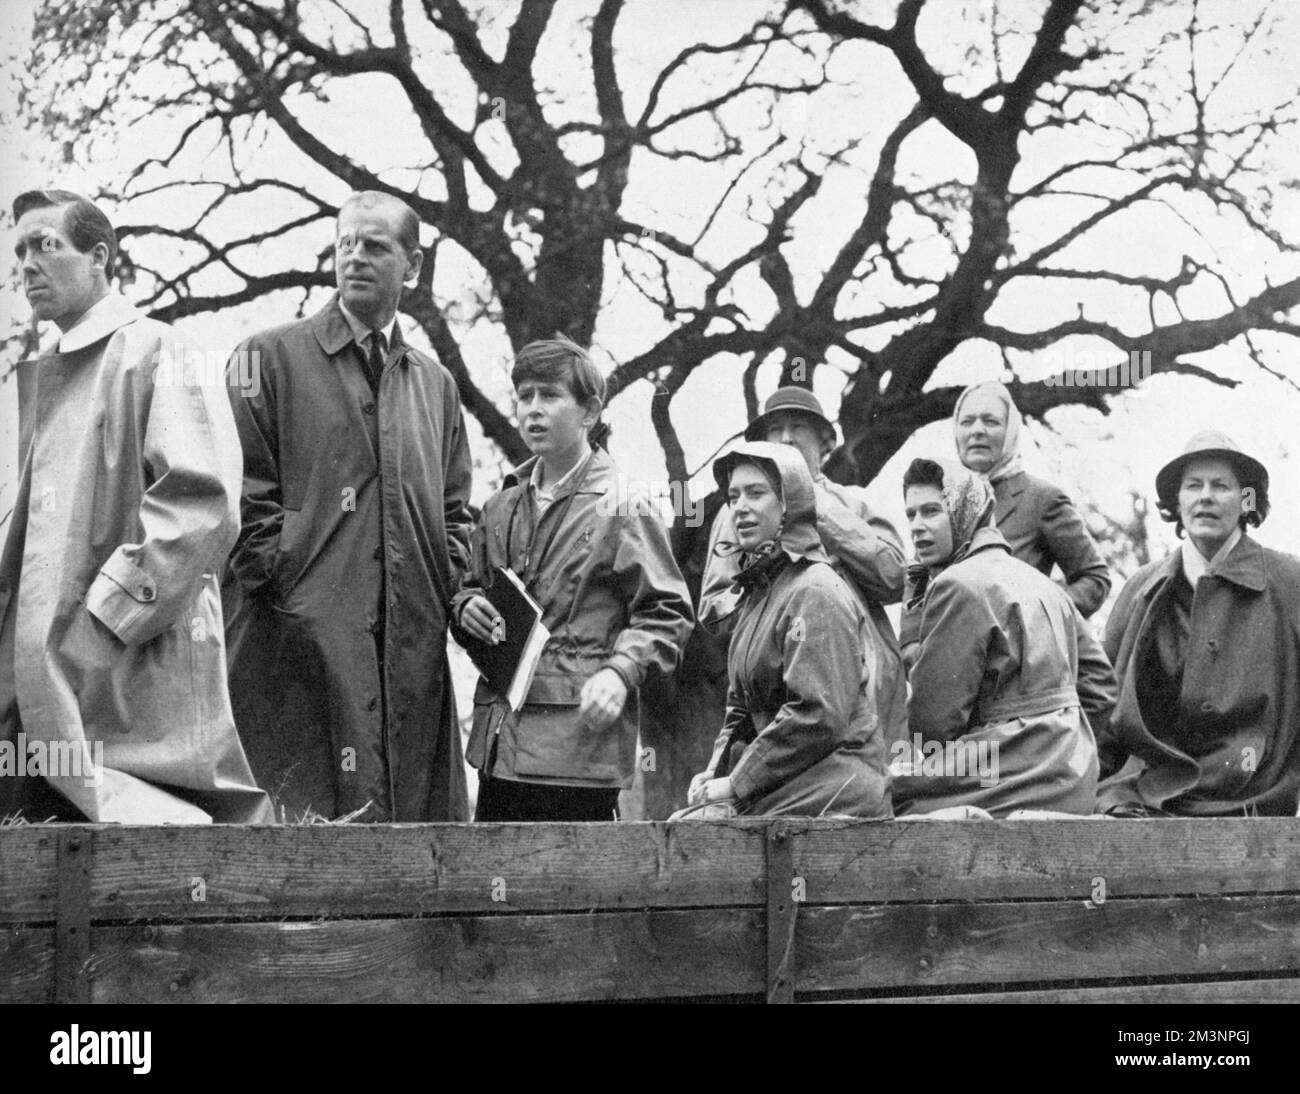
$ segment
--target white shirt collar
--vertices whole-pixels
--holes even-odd
[[[557,480],[545,488],[541,484],[543,462],[540,457],[534,465],[530,477],[529,484],[531,488],[541,498],[548,502],[554,499],[562,487],[572,480],[577,473],[583,466],[591,451],[590,445],[584,442],[584,451],[572,468]]]
[[[82,349],[95,343],[126,325],[144,317],[143,313],[117,292],[112,291],[91,306],[70,329],[63,333],[56,344],[56,352],[65,353]]]
[[[364,346],[371,333],[371,328],[367,327],[363,322],[350,312],[340,298],[339,307],[352,332],[358,345]],[[382,329],[387,347],[391,348],[393,343],[393,333],[396,326],[396,313]]]
[[[1241,538],[1242,533],[1239,525],[1224,544],[1218,550],[1213,557],[1207,561],[1189,537],[1181,545],[1182,566],[1184,575],[1191,586],[1195,588],[1200,578],[1211,571],[1229,555]]]

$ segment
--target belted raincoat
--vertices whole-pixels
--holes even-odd
[[[604,788],[629,788],[634,774],[640,710],[638,690],[651,674],[672,673],[695,623],[689,593],[672,555],[666,527],[658,513],[644,498],[620,496],[617,466],[599,447],[559,490],[538,521],[528,487],[536,456],[506,475],[501,489],[488,500],[473,535],[473,570],[455,601],[453,636],[466,637],[458,627],[459,613],[471,597],[482,594],[496,568],[512,567],[543,609],[542,621],[550,633],[523,706],[516,712],[480,678],[476,691],[473,725],[467,752],[469,763],[495,778],[555,785]],[[604,667],[617,672],[629,689],[621,717],[602,731],[585,726],[577,716],[581,690],[590,677]]]
[[[829,813],[882,819],[891,815],[885,734],[873,698],[875,691],[864,660],[865,608],[830,563],[819,538],[813,482],[801,454],[788,446],[746,441],[732,453],[765,461],[778,473],[785,515],[775,552],[745,564],[735,580],[741,594],[728,654],[728,691],[726,711],[707,771],[711,778],[729,776],[741,815],[785,814],[815,816]],[[720,481],[731,467],[731,452],[714,467]]]
[[[907,674],[900,646],[883,605],[897,603],[903,595],[906,573],[902,543],[892,525],[873,511],[863,489],[836,483],[820,475],[814,481],[816,500],[816,531],[828,559],[864,608],[861,643],[866,665],[871,700],[887,742],[906,737]],[[728,635],[737,623],[737,597],[733,583],[739,572],[739,555],[716,553],[717,544],[736,540],[730,506],[724,506],[718,513],[710,532],[708,555],[700,593],[700,622],[711,634]]]

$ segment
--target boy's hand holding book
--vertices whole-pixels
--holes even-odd
[[[497,610],[485,596],[473,596],[465,605],[461,613],[461,625],[473,637],[487,644],[496,645],[505,640],[505,621]]]

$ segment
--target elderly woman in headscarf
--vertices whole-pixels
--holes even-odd
[[[1099,809],[1116,815],[1295,816],[1300,802],[1300,558],[1259,546],[1247,530],[1262,523],[1269,510],[1269,476],[1265,467],[1222,432],[1208,431],[1192,436],[1182,453],[1163,467],[1155,481],[1160,513],[1185,539],[1176,551],[1143,567],[1126,583],[1108,620],[1104,643],[1121,680],[1119,701],[1106,734],[1099,734],[1104,780],[1099,790]]]
[[[1111,583],[1107,567],[1084,522],[1068,496],[1056,486],[1022,470],[1020,448],[1022,417],[1005,385],[992,381],[968,386],[958,398],[953,415],[954,437],[961,465],[984,478],[994,491],[996,524],[1014,556],[1049,577],[1055,565],[1064,577],[1065,589],[1083,617],[1089,617],[1105,602]],[[900,640],[909,664],[914,659],[917,619],[904,608]]]
[[[748,441],[714,462],[714,474],[731,507],[737,541],[718,546],[741,554],[741,568],[735,582],[740,595],[728,659],[729,684],[725,717],[708,766],[692,780],[685,814],[709,820],[734,815],[843,815],[885,819],[891,812],[885,744],[864,671],[862,631],[867,622],[861,603],[830,564],[817,534],[814,486],[804,458],[790,446]]]
[[[957,806],[975,806],[999,818],[1021,808],[1083,814],[1093,811],[1098,770],[1094,727],[1103,727],[1114,704],[1117,684],[1109,662],[1069,597],[1058,585],[1015,557],[993,522],[995,499],[987,480],[953,464],[917,459],[904,476],[905,508],[918,565],[912,573],[914,608],[919,617],[919,648],[911,676],[912,692],[909,704],[910,756],[896,755],[894,798],[897,815],[926,813]]]

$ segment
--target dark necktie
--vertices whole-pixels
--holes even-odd
[[[367,363],[370,385],[374,394],[378,393],[386,356],[383,333],[377,329],[370,332],[370,343]]]

